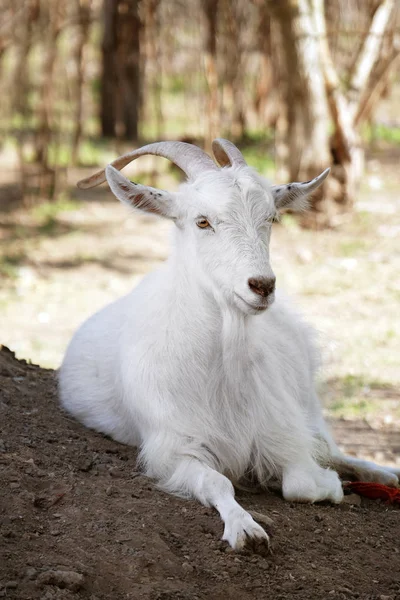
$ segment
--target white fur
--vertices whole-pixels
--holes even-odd
[[[279,293],[264,299],[250,290],[247,279],[273,276],[269,258],[271,223],[277,212],[271,186],[249,167],[229,168],[204,173],[191,182],[184,184],[176,194],[160,193],[153,210],[175,220],[173,249],[170,257],[160,269],[146,276],[132,292],[92,316],[73,337],[60,370],[60,393],[63,406],[87,426],[109,435],[120,442],[139,446],[141,462],[147,474],[172,493],[197,499],[204,504],[216,507],[225,523],[224,537],[233,548],[241,549],[249,539],[268,543],[268,535],[235,500],[232,483],[251,473],[263,486],[274,480],[280,482],[285,499],[307,502],[326,500],[341,502],[342,490],[338,474],[327,467],[354,465],[354,461],[341,456],[325,427],[314,385],[314,375],[319,362],[312,332]],[[153,197],[144,186],[136,186],[110,167],[107,178],[115,195],[139,208],[148,209]],[[214,229],[201,229],[195,224],[200,217],[206,217]],[[392,475],[392,485],[397,483],[396,475]]]

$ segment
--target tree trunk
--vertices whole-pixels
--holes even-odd
[[[334,131],[331,137],[331,149],[333,166],[331,180],[336,179],[336,193],[333,200],[347,209],[352,205],[356,192],[359,179],[363,170],[364,160],[361,142],[357,133],[354,128],[351,117],[346,96],[341,88],[339,78],[333,64],[328,43],[324,10],[324,0],[311,0],[316,33],[319,40],[319,50],[330,112],[334,125]]]
[[[82,134],[83,104],[84,65],[83,55],[85,45],[87,41],[87,37],[90,21],[90,0],[75,0],[75,9],[78,22],[78,30],[76,36],[76,42],[73,52],[76,71],[74,96],[75,106],[71,155],[72,153],[72,163],[76,165],[78,161],[79,146]]]
[[[28,101],[30,89],[30,74],[28,71],[28,59],[32,43],[32,28],[35,20],[37,20],[39,13],[39,6],[37,0],[28,2],[19,15],[20,24],[19,39],[17,39],[17,54],[13,77],[12,96],[12,103],[15,111],[19,113],[25,118],[27,117],[29,112]]]
[[[307,0],[281,0],[277,2],[269,0],[269,8],[279,24],[286,74],[284,85],[284,114],[279,119],[287,121],[288,169],[288,178],[293,181],[310,180],[330,164],[329,138],[327,129],[328,113],[324,80],[319,57],[318,46]],[[323,189],[314,197],[313,206],[316,210],[323,199]],[[285,128],[284,122],[281,127]]]
[[[331,142],[331,147],[334,165],[333,174],[341,184],[341,189],[335,200],[348,210],[352,205],[356,196],[364,169],[364,151],[360,138],[358,127],[361,121],[360,116],[364,99],[372,94],[373,90],[384,75],[384,70],[379,74],[375,71],[375,80],[371,76],[381,53],[383,35],[388,27],[395,4],[393,0],[383,0],[378,7],[372,17],[369,31],[365,38],[361,47],[348,84],[347,94],[343,89],[332,61],[326,33],[326,24],[323,0],[311,0],[317,34],[320,41],[319,48],[324,75],[331,116],[334,124],[334,131]],[[364,117],[368,115],[366,110]]]
[[[238,139],[242,138],[246,127],[246,118],[243,79],[244,81],[245,67],[244,63],[245,59],[242,45],[241,35],[241,31],[246,29],[246,12],[243,11],[242,2],[235,0],[223,0],[220,2],[222,13],[222,20],[225,26],[223,38],[224,42],[224,55],[226,56],[221,84],[223,85],[224,101],[224,113],[227,113],[227,123],[231,137]]]
[[[104,27],[102,49],[103,63],[101,109],[101,116],[102,132],[104,136],[124,138],[136,141],[138,136],[139,111],[141,103],[140,84],[141,79],[140,62],[140,36],[141,24],[138,11],[139,0],[104,0]]]
[[[332,173],[320,194],[312,200],[312,207],[316,213],[314,222],[323,224],[331,221],[332,216],[339,211],[347,210],[352,206],[364,168],[364,153],[359,136],[358,127],[363,117],[367,118],[369,111],[370,96],[379,93],[381,80],[387,77],[388,70],[395,60],[398,49],[389,54],[386,65],[374,68],[381,54],[383,36],[387,32],[396,0],[381,0],[372,17],[369,30],[360,48],[350,74],[347,90],[344,90],[332,61],[327,36],[324,9],[324,0],[267,0],[269,9],[279,25],[286,68],[284,87],[284,116],[279,121],[281,131],[286,132],[288,173],[290,179],[308,179],[332,162]],[[330,140],[328,136],[328,122],[333,121],[334,130]]]
[[[141,102],[140,84],[141,80],[140,61],[140,38],[141,24],[138,11],[139,5],[139,0],[120,0],[119,4],[118,35],[119,40],[118,51],[117,69],[119,81],[119,88],[120,92],[119,97],[122,101],[122,110],[117,123],[117,132],[120,136],[132,141],[137,141],[138,137],[138,132],[139,114]]]
[[[149,95],[153,100],[153,104],[154,116],[156,124],[156,135],[157,139],[163,139],[164,119],[162,105],[162,79],[163,73],[160,49],[160,19],[159,14],[160,4],[160,0],[148,0],[145,5],[146,9],[146,21],[145,25],[146,41],[146,58],[145,65],[149,72],[148,78],[149,80]],[[151,119],[152,115],[148,110],[147,118]]]
[[[52,6],[41,7],[42,28],[46,36],[43,55],[43,63],[42,70],[43,76],[41,88],[41,101],[38,112],[38,126],[35,138],[35,146],[36,160],[40,165],[39,186],[39,196],[54,199],[56,190],[57,164],[51,164],[49,152],[52,143],[55,152],[55,140],[54,115],[55,111],[54,102],[55,91],[53,83],[54,70],[58,51],[57,41],[63,25],[64,11],[65,6],[58,0],[54,0]]]
[[[115,133],[116,117],[116,105],[117,89],[116,66],[117,40],[117,24],[118,0],[104,0],[103,15],[102,65],[101,94],[101,123],[102,135],[106,137],[114,137]]]
[[[205,50],[205,74],[209,92],[207,106],[207,129],[205,145],[207,151],[211,149],[212,140],[219,136],[220,119],[219,110],[218,76],[217,65],[217,28],[218,0],[202,0],[202,5],[206,21]]]
[[[257,30],[259,61],[260,61],[259,75],[257,83],[254,103],[260,125],[262,128],[269,127],[274,123],[276,123],[277,113],[274,106],[278,102],[271,102],[274,95],[274,80],[271,18],[264,0],[260,0],[256,2],[259,13],[258,25]]]
[[[362,98],[361,98],[355,118],[355,124],[356,128],[360,123],[370,120],[381,98],[383,97],[388,85],[389,78],[393,69],[400,58],[400,53],[398,49],[394,49],[390,54],[379,61],[371,74],[369,89],[365,91]]]

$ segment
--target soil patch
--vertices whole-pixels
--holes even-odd
[[[364,499],[358,504],[303,506],[284,502],[278,495],[237,493],[244,508],[269,514],[274,520],[271,555],[235,554],[221,541],[222,523],[214,510],[164,494],[137,471],[135,450],[86,429],[61,411],[57,404],[55,373],[16,359],[4,346],[0,352],[0,466],[1,472],[0,503],[0,597],[24,599],[69,599],[112,600],[127,599],[172,600],[328,599],[400,600],[400,509]],[[367,446],[371,432],[359,424],[346,427],[341,421],[339,431],[346,445],[351,445],[351,427],[357,427],[357,448]],[[387,436],[388,446],[398,444],[399,434]]]

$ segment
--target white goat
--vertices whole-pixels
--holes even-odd
[[[216,508],[225,524],[223,537],[235,550],[256,542],[268,543],[268,535],[236,501],[232,483],[251,473],[263,487],[273,480],[281,485],[284,499],[303,502],[342,501],[341,474],[397,486],[400,472],[341,455],[325,426],[314,384],[318,355],[313,343],[313,333],[275,289],[275,279],[269,261],[269,243],[272,224],[280,210],[304,208],[307,195],[321,185],[330,169],[309,182],[273,187],[246,164],[239,150],[225,139],[214,140],[213,150],[221,169],[201,149],[188,144],[163,142],[149,145],[118,158],[104,170],[79,183],[85,189],[107,180],[116,198],[136,208],[172,219],[175,223],[173,253],[162,267],[145,277],[131,293],[98,312],[82,325],[71,341],[59,374],[61,400],[64,407],[86,425],[124,443],[138,446],[144,471],[172,494],[193,498]],[[130,182],[116,170],[145,153],[167,157],[185,171],[189,179],[174,194]]]

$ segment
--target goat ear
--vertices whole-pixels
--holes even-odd
[[[295,211],[305,210],[308,206],[307,197],[321,185],[328,175],[330,171],[330,168],[328,168],[314,179],[307,182],[296,182],[284,185],[274,186],[272,188],[272,193],[277,210],[282,210],[288,208]]]
[[[176,218],[175,203],[173,195],[165,191],[132,182],[126,178],[116,169],[112,165],[107,165],[105,172],[107,181],[113,193],[122,203],[140,210],[169,218]]]

